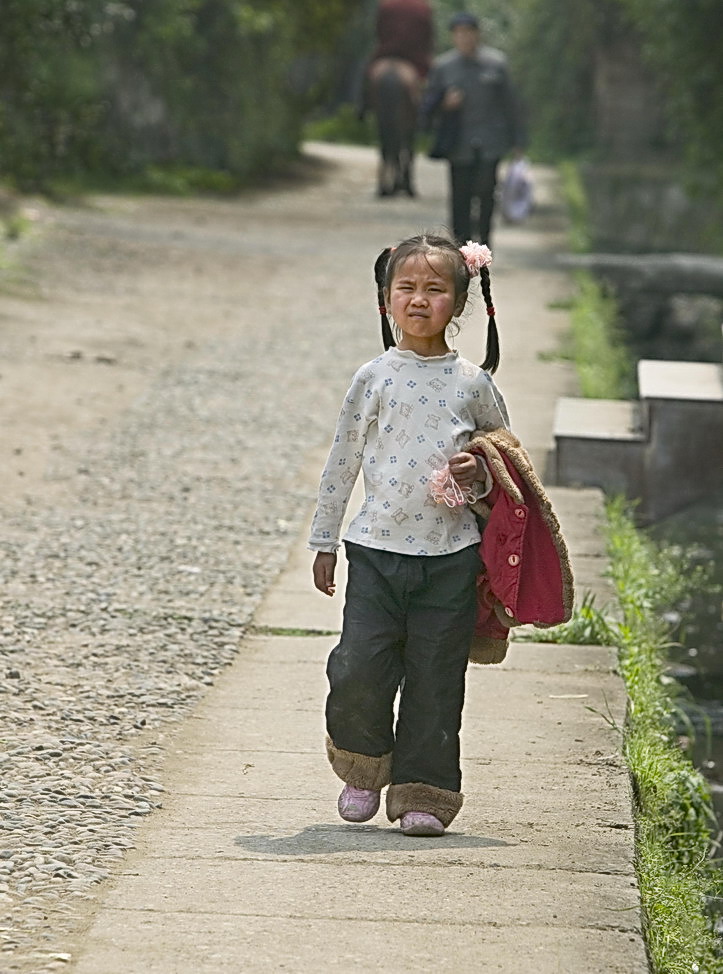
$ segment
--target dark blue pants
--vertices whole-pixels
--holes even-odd
[[[326,705],[327,732],[337,748],[374,757],[392,753],[392,784],[418,782],[453,791],[460,791],[459,738],[468,657],[476,616],[476,578],[482,569],[476,544],[453,554],[441,556],[409,556],[346,543],[349,566],[343,627],[340,641],[330,655],[327,667],[330,690]],[[398,715],[394,728],[394,701],[401,687]]]

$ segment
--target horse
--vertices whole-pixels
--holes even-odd
[[[373,61],[369,67],[367,79],[370,105],[376,117],[380,152],[376,195],[388,197],[402,191],[412,198],[415,194],[413,175],[418,109],[422,85],[422,80],[414,65],[400,58],[382,57]]]

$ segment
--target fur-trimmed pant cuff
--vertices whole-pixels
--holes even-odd
[[[349,751],[337,747],[327,735],[326,742],[327,756],[335,773],[345,783],[357,788],[379,791],[389,783],[391,779],[392,752],[379,757],[375,757]]]
[[[394,822],[407,812],[414,811],[425,812],[433,815],[439,819],[445,827],[449,826],[460,810],[463,803],[463,794],[456,792],[417,782],[399,784],[393,784],[388,788],[386,798],[386,810],[389,821]]]

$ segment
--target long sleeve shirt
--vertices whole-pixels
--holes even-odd
[[[509,427],[506,405],[488,373],[453,352],[431,358],[393,348],[358,369],[345,398],[338,421],[333,443],[321,480],[317,507],[312,525],[309,548],[319,551],[335,551],[339,546],[342,521],[356,477],[363,470],[366,499],[343,537],[347,541],[383,550],[414,555],[445,555],[481,540],[475,516],[466,504],[451,508],[435,501],[429,489],[432,473],[444,467],[455,453],[464,451],[473,431]]]

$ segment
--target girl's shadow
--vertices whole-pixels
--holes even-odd
[[[280,856],[304,856],[354,852],[369,853],[407,851],[447,852],[453,849],[489,848],[507,846],[512,844],[496,838],[448,832],[443,836],[435,839],[405,836],[396,828],[381,828],[371,825],[353,825],[319,824],[306,827],[295,835],[274,837],[269,835],[238,835],[233,843],[238,847],[256,854]]]

